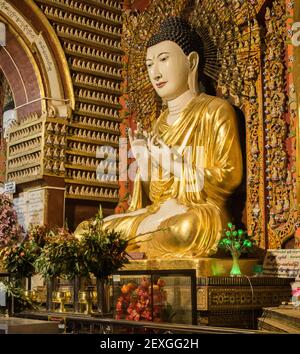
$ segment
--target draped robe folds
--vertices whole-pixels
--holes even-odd
[[[191,158],[186,165],[182,164],[181,176],[170,174],[168,178],[155,179],[151,176],[148,188],[149,205],[140,213],[135,212],[146,206],[143,203],[143,184],[139,172],[137,172],[131,204],[129,209],[126,213],[107,220],[104,225],[108,228],[123,231],[128,239],[134,238],[137,234],[138,227],[149,215],[157,213],[166,200],[175,199],[177,203],[185,208],[180,214],[167,218],[161,222],[156,231],[139,239],[138,237],[130,242],[136,246],[135,251],[145,252],[148,258],[187,258],[206,257],[215,254],[222,230],[229,218],[225,205],[226,200],[241,182],[242,176],[242,160],[235,113],[231,105],[223,99],[201,93],[190,102],[181,113],[176,122],[171,126],[167,124],[168,110],[163,112],[152,129],[170,148],[174,147],[182,157],[186,147],[191,147]],[[203,167],[204,180],[201,185],[201,178],[192,178],[198,175]],[[203,146],[203,150],[198,148]]]

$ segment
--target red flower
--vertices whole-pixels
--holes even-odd
[[[149,278],[148,280],[146,277],[143,277],[141,283],[141,287],[147,289],[149,288],[150,284]]]
[[[160,278],[157,282],[157,284],[160,288],[165,286],[165,281],[161,279]]]
[[[150,286],[151,285],[149,279],[145,277],[143,277],[139,286],[133,283],[129,283],[122,286],[121,290],[121,294],[117,300],[116,307],[116,319],[120,319],[123,311],[123,316],[128,320],[140,321],[141,320],[152,321],[152,310],[153,312],[153,319],[157,322],[161,322],[160,315],[162,311],[164,306],[164,301],[166,301],[166,292],[162,290],[162,289],[165,284],[164,280],[159,279],[158,284],[153,286],[153,290]],[[152,298],[151,291],[153,291],[153,305],[151,302]]]
[[[122,308],[122,302],[120,301],[118,301],[116,305],[116,309],[119,310],[123,309]]]

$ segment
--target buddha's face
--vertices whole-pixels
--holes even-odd
[[[178,97],[189,89],[188,83],[190,70],[190,64],[188,56],[185,55],[183,51],[175,42],[169,41],[164,41],[147,49],[146,63],[150,80],[158,95],[167,101],[172,100]]]

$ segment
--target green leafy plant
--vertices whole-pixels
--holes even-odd
[[[3,291],[7,294],[8,298],[12,299],[13,297],[14,305],[14,312],[17,313],[21,312],[25,310],[39,310],[39,308],[38,303],[34,301],[26,295],[24,290],[18,285],[18,281],[14,280],[9,280],[11,281],[1,281],[0,283],[0,287],[1,291]]]
[[[49,233],[44,246],[35,262],[35,266],[38,272],[42,274],[45,278],[60,277],[68,279],[72,279],[77,275],[82,275],[86,273],[82,258],[82,253],[79,240],[66,228],[58,228],[58,229]]]
[[[102,209],[101,206],[94,219],[89,222],[87,229],[84,233],[80,241],[80,246],[83,251],[83,260],[85,268],[96,277],[100,278],[104,278],[112,274],[126,264],[129,263],[128,256],[126,249],[129,243],[129,241],[124,238],[122,233],[114,230],[105,230],[103,227],[103,218]]]

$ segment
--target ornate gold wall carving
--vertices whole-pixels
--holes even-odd
[[[294,99],[293,106],[295,114],[296,127],[295,131],[296,131],[297,142],[296,151],[297,161],[296,165],[297,169],[296,173],[297,175],[297,204],[298,214],[300,211],[300,46],[294,47],[294,55],[295,55],[294,59],[293,68],[294,90],[295,90],[294,95]],[[295,22],[300,22],[300,2],[295,2],[295,8],[293,20]],[[299,224],[296,226],[299,228]]]
[[[267,185],[268,229],[269,248],[280,248],[284,240],[294,234],[297,217],[294,191],[295,181],[295,158],[293,145],[295,141],[295,135],[293,132],[294,119],[292,109],[288,104],[288,94],[292,99],[292,93],[289,89],[290,82],[288,74],[288,63],[285,59],[290,53],[287,40],[287,14],[286,1],[282,0],[278,1],[274,1],[271,8],[267,8],[265,19],[267,32],[265,38],[266,49],[265,53],[263,73],[264,73],[264,103],[266,154],[266,177]]]
[[[35,0],[37,4],[44,13],[58,37],[65,53],[71,73],[75,96],[75,109],[70,123],[66,129],[65,147],[65,165],[61,167],[65,175],[67,198],[111,202],[116,203],[118,199],[117,164],[117,152],[119,136],[119,127],[121,120],[118,113],[120,108],[119,101],[121,90],[122,51],[120,45],[122,30],[122,5],[119,1],[103,0],[99,1],[47,0]],[[55,145],[55,132],[51,144],[47,149],[46,154],[52,159],[60,153]],[[55,173],[60,170],[60,166],[54,158],[54,163],[46,165],[46,173],[48,167]],[[48,132],[54,126],[48,125]],[[107,157],[105,160],[101,155]]]
[[[208,51],[208,60],[213,62],[212,67],[207,74],[216,81],[218,94],[227,99],[244,111],[246,120],[247,158],[247,220],[248,232],[254,236],[260,246],[264,247],[264,205],[263,138],[262,131],[263,131],[261,86],[261,48],[260,27],[257,21],[257,11],[262,7],[262,2],[252,3],[246,2],[242,4],[238,2],[229,3],[223,0],[213,1],[204,0],[198,2],[191,16],[191,21],[194,26],[199,29],[206,43],[212,41],[213,45]],[[215,70],[217,61],[219,69]],[[212,47],[216,48],[215,54]]]

